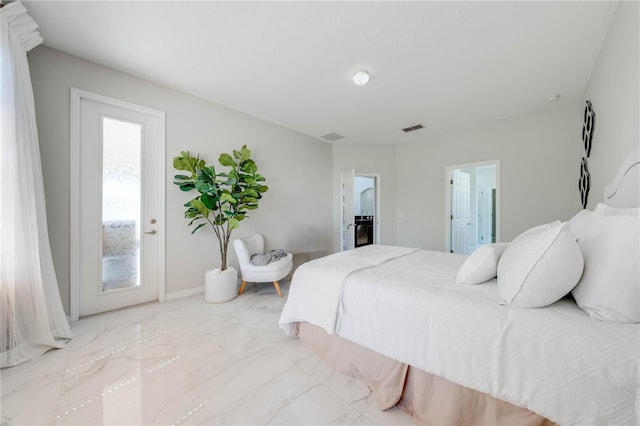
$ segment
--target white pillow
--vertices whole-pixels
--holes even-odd
[[[589,223],[589,227],[580,238],[579,243],[585,262],[585,269],[581,280],[572,293],[578,305],[594,319],[624,323],[640,323],[640,287],[639,266],[640,258],[639,247],[640,243],[639,208],[619,209],[602,204],[598,204]]]
[[[589,226],[589,222],[593,214],[593,211],[587,209],[583,209],[573,216],[569,221],[569,231],[577,235],[579,239],[583,233],[587,230]]]
[[[584,263],[575,235],[567,231],[567,223],[554,222],[549,224],[530,229],[519,236],[507,247],[499,262],[498,269],[498,288],[501,298],[500,304],[514,307],[533,308],[546,306],[555,302],[570,292],[578,282],[582,274]]]
[[[556,220],[556,221],[536,226],[529,229],[521,233],[521,234],[515,239],[522,238],[528,235],[533,234],[560,226],[563,223],[559,220]]]
[[[508,245],[508,243],[495,243],[483,245],[476,249],[466,260],[458,272],[456,279],[456,283],[463,284],[479,284],[497,277],[497,268],[499,259]]]

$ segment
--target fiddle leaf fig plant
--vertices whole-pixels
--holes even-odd
[[[221,257],[220,269],[224,271],[227,267],[228,246],[231,233],[247,215],[248,211],[257,209],[262,195],[268,190],[268,186],[264,184],[265,179],[258,171],[257,165],[251,158],[251,152],[245,144],[240,150],[233,150],[232,154],[222,153],[218,159],[219,164],[229,169],[218,173],[213,165],[208,165],[199,156],[193,157],[189,151],[183,151],[173,159],[173,168],[184,173],[176,175],[174,183],[184,192],[196,191],[200,194],[185,204],[185,217],[190,220],[188,226],[194,226],[192,234],[208,224],[213,228],[218,240]]]

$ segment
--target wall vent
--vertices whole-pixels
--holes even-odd
[[[425,127],[421,124],[418,124],[416,125],[404,128],[402,130],[406,133],[424,128]]]
[[[343,138],[345,137],[335,132],[332,132],[322,136],[320,137],[326,140],[332,142]]]

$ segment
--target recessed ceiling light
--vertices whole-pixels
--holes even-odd
[[[360,86],[364,85],[368,82],[370,77],[367,71],[363,70],[358,72],[354,74],[353,79],[353,80],[355,84]]]
[[[556,101],[560,98],[560,94],[556,94],[556,95],[549,96],[546,100],[548,101],[546,102],[552,102]]]

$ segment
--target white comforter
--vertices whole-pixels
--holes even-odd
[[[398,251],[382,245],[363,248],[330,256],[301,266],[295,273],[288,299],[280,319],[280,326],[289,333],[292,322],[307,321],[382,354],[462,385],[529,409],[559,424],[638,424],[638,376],[640,329],[639,325],[619,324],[592,320],[571,301],[561,301],[549,307],[537,309],[520,309],[501,306],[495,280],[476,286],[456,285],[454,276],[466,257],[439,252],[406,250]],[[348,263],[361,266],[348,273],[346,267]],[[338,267],[332,267],[332,259],[339,259]]]
[[[416,251],[416,249],[390,246],[366,246],[359,249],[356,256],[351,252],[342,252],[310,262],[297,269],[294,278],[296,285],[292,285],[289,291],[288,300],[296,300],[295,304],[286,302],[280,322],[280,326],[290,335],[293,322],[306,321],[322,327],[330,334],[334,334],[343,289],[343,284],[348,277],[354,274]],[[288,320],[283,323],[283,317]]]

